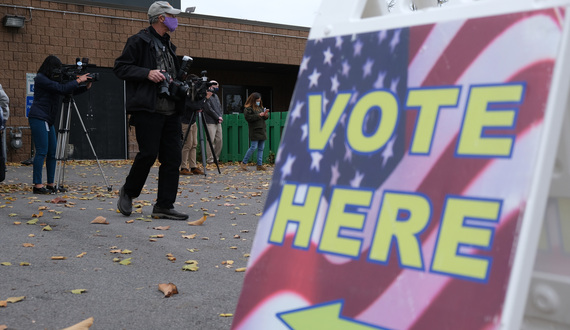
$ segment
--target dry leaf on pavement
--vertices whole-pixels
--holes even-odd
[[[96,217],[91,223],[94,224],[109,224],[109,222],[107,222],[106,218],[101,216]]]
[[[51,203],[58,204],[63,203],[67,203],[67,199],[66,201],[65,199],[60,197],[57,197],[52,200],[51,199]]]
[[[169,297],[173,295],[174,294],[178,294],[177,287],[172,283],[167,283],[169,284],[164,283],[158,285],[158,289],[162,292],[163,292],[165,297]]]
[[[153,227],[153,229],[158,230],[167,230],[171,227],[169,226],[159,226],[157,227]]]
[[[205,214],[203,217],[197,220],[190,222],[187,223],[190,225],[195,226],[202,225],[206,220],[207,216]]]
[[[70,327],[63,329],[64,330],[84,330],[90,328],[92,324],[93,326],[94,319],[95,318],[91,317],[87,319]]]

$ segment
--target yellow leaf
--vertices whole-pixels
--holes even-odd
[[[83,252],[76,256],[78,258],[82,258],[85,254],[86,256],[87,252]]]
[[[9,262],[3,262],[1,263],[0,264],[0,265],[5,266],[9,266],[13,265]]]
[[[74,289],[76,290],[71,290],[71,293],[76,294],[81,294],[87,291],[86,289]]]
[[[165,297],[169,297],[173,295],[174,294],[178,294],[177,287],[172,283],[163,284],[165,283],[158,285],[158,289],[162,292],[163,292]]]
[[[231,313],[222,313],[218,315],[221,317],[231,317],[234,315]]]
[[[26,224],[31,225],[35,225],[38,221],[37,217],[36,219],[33,219],[26,222]]]
[[[190,235],[182,235],[183,238],[188,239],[193,239],[198,235],[196,234],[192,234]]]
[[[18,216],[18,214],[14,213],[10,213],[9,216],[12,217]]]
[[[14,303],[19,302],[25,299],[25,296],[20,296],[22,297],[11,297],[7,299],[5,300],[10,303]]]
[[[120,253],[125,254],[130,254],[133,252],[131,250],[125,249]]]
[[[245,272],[246,271],[246,267],[242,267],[244,268],[239,268],[235,269],[235,272]]]
[[[52,255],[51,260],[64,260],[67,258],[64,256],[53,256]]]
[[[70,327],[63,329],[64,330],[86,330],[92,326],[95,318],[91,317],[87,319]]]
[[[31,243],[23,243],[23,247],[34,247],[35,245]]]
[[[190,222],[188,222],[188,225],[196,226],[201,225],[206,221],[207,217],[205,214],[203,217],[197,220]]]
[[[7,307],[7,301],[0,301],[0,307]],[[2,329],[1,326],[0,329]]]
[[[131,263],[131,259],[133,258],[128,258],[119,262],[122,265],[130,265]]]
[[[17,221],[12,224],[16,225],[21,225],[21,222]]]
[[[237,246],[231,246],[230,249],[237,249]]]
[[[98,216],[90,223],[95,224],[109,224],[109,222],[107,222],[106,218],[101,216]]]
[[[160,235],[151,235],[150,238],[162,238],[165,236],[162,234],[158,234]]]
[[[153,229],[158,230],[167,230],[171,227],[169,226],[159,226],[157,227],[153,227]]]
[[[48,225],[47,225],[41,229],[43,230],[41,231],[52,231],[52,228]]]
[[[189,260],[185,261],[185,264],[198,264],[198,261],[196,260]]]
[[[193,265],[184,265],[182,268],[182,270],[187,271],[196,271],[200,268],[196,265],[192,264]]]
[[[250,257],[250,254],[246,253],[248,254],[244,254],[243,257],[248,258]]]
[[[132,218],[131,220],[127,220],[126,223],[134,223],[134,221]]]
[[[30,266],[30,263],[28,262],[22,262],[21,261],[20,266]]]

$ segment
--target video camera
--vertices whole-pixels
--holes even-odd
[[[76,65],[62,65],[60,68],[53,71],[51,79],[60,82],[65,83],[77,79],[77,77],[81,75],[88,74],[88,81],[99,81],[99,73],[87,73],[87,67],[91,65],[89,65],[89,59],[85,57],[83,58],[76,58]]]
[[[179,100],[183,98],[188,94],[190,87],[185,80],[186,77],[191,64],[194,60],[189,56],[185,55],[182,60],[182,63],[176,77],[171,77],[167,72],[163,71],[161,72],[166,79],[159,83],[159,97],[164,98],[169,98],[173,100]]]
[[[201,73],[201,78],[195,75],[191,75],[188,80],[189,84],[191,85],[191,89],[189,95],[192,101],[199,101],[205,98],[208,89],[212,84],[206,75],[208,71],[204,70]]]

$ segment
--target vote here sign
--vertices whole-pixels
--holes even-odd
[[[308,40],[264,211],[260,220],[233,327],[240,329],[498,329],[520,226],[525,212],[539,144],[545,128],[543,124],[565,13],[561,7],[360,33]]]

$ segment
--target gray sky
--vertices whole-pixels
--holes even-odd
[[[308,27],[312,26],[316,14],[323,0],[224,0],[181,0],[181,10],[183,11],[188,7],[196,6],[196,14],[236,18],[275,23]]]

